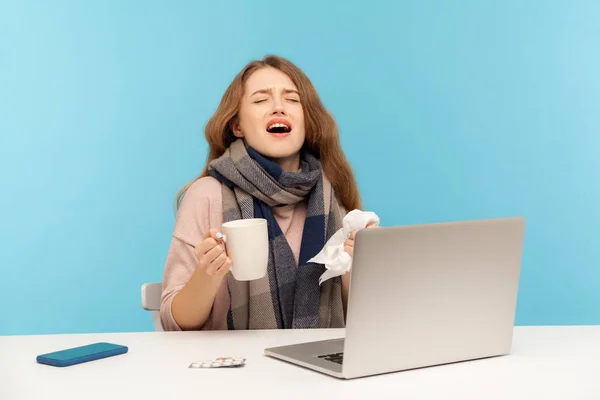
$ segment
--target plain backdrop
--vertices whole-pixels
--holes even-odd
[[[153,330],[150,315],[140,307],[140,284],[161,281],[174,221],[174,198],[178,189],[202,171],[207,151],[202,129],[233,77],[249,61],[271,53],[287,57],[307,73],[339,124],[343,147],[355,170],[366,209],[378,213],[384,226],[524,215],[527,224],[516,325],[600,324],[600,205],[600,3],[593,1],[325,1],[72,1],[21,1],[0,1],[0,335]]]

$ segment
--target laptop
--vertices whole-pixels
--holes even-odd
[[[419,368],[507,355],[511,349],[525,228],[525,219],[520,217],[441,223],[359,230],[356,235],[344,338],[267,348],[264,352],[268,356],[339,378],[350,379]]]

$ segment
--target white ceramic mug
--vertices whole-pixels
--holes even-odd
[[[231,271],[235,279],[241,281],[246,281],[258,279],[263,277],[267,274],[269,247],[267,223],[266,219],[256,218],[252,219],[244,219],[227,222],[222,225],[223,239],[228,257],[231,259],[232,263]]]

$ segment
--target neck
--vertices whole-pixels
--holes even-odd
[[[298,153],[296,154],[285,158],[273,159],[273,162],[277,163],[285,172],[297,172],[300,167],[300,154]]]

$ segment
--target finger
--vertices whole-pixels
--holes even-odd
[[[348,253],[352,258],[353,254],[353,247],[349,246],[345,246],[344,248],[347,254]]]
[[[344,242],[344,244],[345,246],[352,247],[354,246],[354,241],[353,239],[349,239]]]
[[[211,237],[205,239],[195,248],[195,252],[198,258],[202,257],[203,256],[210,251],[216,247],[219,243],[218,241]]]
[[[378,224],[376,223],[372,223],[368,225],[367,224],[367,228],[374,228],[378,227]]]
[[[199,265],[204,268],[206,269],[221,253],[224,253],[224,250],[222,246],[216,245],[212,249],[205,253],[200,256],[198,260],[199,260]]]
[[[227,274],[231,268],[232,264],[231,258],[227,257],[225,262],[222,266],[217,269],[216,274],[217,275],[222,276]]]
[[[214,247],[215,245],[219,243],[216,236],[219,231],[215,229],[210,229],[204,236],[203,240],[196,246],[194,250],[197,258],[199,258]]]
[[[211,263],[215,260],[220,256],[225,253],[225,249],[222,245],[216,244],[212,249],[205,253],[203,262],[204,261],[205,265],[207,265]]]
[[[204,239],[211,238],[216,238],[216,235],[219,231],[216,229],[210,229],[205,236]]]
[[[354,239],[356,232],[356,230],[354,230],[350,232],[347,237],[349,239]]]
[[[227,259],[227,255],[223,252],[214,259],[209,265],[206,270],[206,272],[210,275],[215,275],[216,271],[225,263]]]

